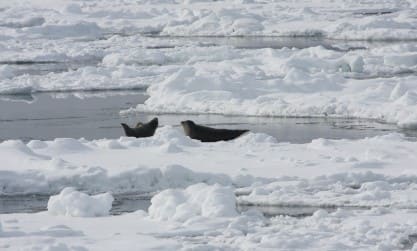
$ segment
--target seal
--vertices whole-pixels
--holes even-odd
[[[194,123],[194,122],[190,120],[180,122],[183,128],[186,135],[193,139],[201,140],[199,141],[204,142],[209,142],[226,141],[234,139],[249,131],[250,130],[240,130],[220,129],[214,128],[198,125]]]
[[[144,124],[140,122],[133,128],[129,127],[127,124],[121,123],[122,126],[124,130],[126,136],[131,137],[141,138],[144,137],[149,137],[153,136],[158,126],[158,118],[154,117],[150,122]]]

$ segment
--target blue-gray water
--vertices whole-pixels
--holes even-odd
[[[4,196],[0,196],[0,214],[17,213],[33,213],[47,210],[47,206],[49,198],[49,195],[43,195],[34,194],[30,195],[22,195]],[[131,212],[139,210],[147,211],[150,205],[150,195],[146,194],[126,194],[122,195],[116,195],[110,213],[113,215],[117,215],[126,212]]]
[[[125,117],[120,115],[119,111],[136,105],[145,101],[147,97],[143,92],[131,90],[132,91],[75,93],[42,93],[25,96],[0,96],[0,140],[17,139],[28,141],[32,139],[49,140],[60,137],[95,139],[106,138],[118,138],[124,134],[120,124],[122,122],[133,125],[140,121],[147,121],[154,117],[159,117],[160,126],[167,125],[179,126],[180,121],[189,119],[201,124],[215,127],[248,129],[254,132],[262,132],[275,136],[280,142],[305,143],[317,138],[341,139],[342,138],[355,139],[384,134],[391,132],[401,132],[414,138],[417,134],[415,131],[402,131],[394,125],[385,124],[370,120],[319,118],[279,118],[235,116],[209,115],[159,114],[133,114]]]
[[[34,195],[0,196],[0,214],[19,213],[34,213],[47,210],[47,206],[49,198],[49,195],[42,195],[32,194]],[[310,216],[317,210],[322,209],[331,212],[336,211],[337,207],[322,207],[301,205],[299,206],[268,206],[246,205],[237,205],[237,209],[239,212],[243,212],[256,209],[257,210],[267,217],[272,217],[282,215],[300,218]],[[114,200],[110,214],[115,215],[132,212],[139,210],[148,211],[150,204],[151,195],[147,194],[123,194],[121,195],[114,195],[115,200]],[[366,210],[370,208],[347,207],[344,209],[357,210]]]

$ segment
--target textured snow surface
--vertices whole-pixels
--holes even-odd
[[[251,211],[231,217],[218,217],[214,218],[198,216],[191,217],[184,222],[172,220],[164,221],[156,220],[143,211],[115,216],[93,218],[53,216],[47,213],[27,214],[12,214],[2,215],[4,230],[0,239],[0,246],[6,250],[117,250],[121,249],[126,250],[275,250],[279,249],[287,250],[410,250],[413,246],[417,230],[415,216],[415,210],[399,210],[395,211],[385,208],[377,208],[370,210],[349,210],[339,209],[332,213],[322,210],[318,210],[311,216],[303,218],[297,218],[282,216],[267,219],[255,211]]]
[[[129,111],[184,113],[212,113],[266,116],[331,116],[371,118],[397,124],[402,128],[413,129],[417,127],[417,91],[415,86],[417,67],[417,48],[413,40],[417,39],[416,5],[414,1],[289,1],[83,1],[27,1],[1,2],[0,21],[0,94],[18,94],[45,91],[106,90],[148,88],[150,99],[143,105],[132,107]],[[169,36],[200,36],[312,36],[316,39],[331,39],[402,41],[394,44],[382,43],[365,46],[353,44],[344,48],[325,45],[299,49],[286,48],[246,50],[227,46],[215,46],[210,39],[175,39]],[[24,68],[32,64],[48,69],[32,72]],[[144,36],[150,34],[168,36],[162,39]]]
[[[143,192],[152,192],[172,188],[185,188],[196,183],[215,184],[236,187],[237,200],[240,204],[259,205],[299,206],[334,207],[338,206],[412,208],[417,207],[417,198],[414,192],[416,188],[417,173],[414,167],[416,160],[416,142],[409,141],[400,134],[392,134],[357,140],[336,140],[318,139],[306,144],[279,143],[269,135],[249,133],[233,141],[206,144],[187,138],[177,128],[167,127],[159,128],[154,137],[141,139],[123,137],[113,140],[108,139],[90,141],[70,139],[57,139],[53,141],[32,141],[26,144],[19,141],[6,141],[0,144],[0,154],[3,161],[1,172],[2,193],[7,195],[33,193],[54,194],[69,186],[94,194],[105,192],[120,193]],[[182,218],[181,210],[187,211],[189,207],[193,208],[193,214],[211,214],[196,206],[187,206],[199,201],[202,207],[210,207],[211,200],[206,206],[200,199],[216,192],[202,185],[181,192],[177,190],[168,191],[153,199],[157,206],[153,211],[155,218],[170,219]],[[71,209],[65,209],[67,205],[65,201],[73,202],[77,205],[84,206],[83,198],[90,198],[78,192],[65,189],[68,193],[61,192],[56,198],[57,206],[50,209],[72,215]],[[233,200],[226,196],[229,190],[220,190],[226,197],[214,197],[214,201]],[[177,212],[166,213],[162,208],[183,208]],[[180,199],[163,204],[177,195]],[[80,205],[76,200],[71,197],[80,198]],[[202,191],[194,193],[194,189]]]
[[[64,37],[76,37],[80,36],[90,38],[99,36],[106,32],[155,34],[184,36],[195,35],[218,35],[236,36],[241,35],[296,36],[323,36],[340,39],[348,38],[355,39],[413,39],[417,38],[414,32],[417,27],[415,23],[415,11],[417,7],[414,1],[399,0],[373,1],[344,1],[340,0],[334,1],[325,0],[317,1],[298,0],[294,1],[239,1],[200,1],[165,0],[151,1],[146,0],[134,1],[79,1],[61,0],[57,1],[25,0],[20,0],[13,3],[3,3],[1,27],[5,31],[3,37],[36,37],[43,36],[54,39]]]
[[[74,188],[69,187],[64,189],[57,195],[51,196],[48,202],[48,212],[54,215],[60,215],[78,217],[90,217],[103,216],[108,215],[111,208],[114,199],[112,195],[108,193],[95,195],[96,196],[90,196],[84,193],[76,191]]]
[[[0,250],[60,251],[117,250],[417,250],[417,169],[417,143],[398,133],[357,140],[316,139],[306,144],[286,143],[267,135],[250,133],[230,142],[203,143],[186,138],[180,128],[159,127],[154,137],[142,139],[128,138],[94,140],[59,138],[49,141],[33,140],[27,143],[15,139],[0,142],[0,195],[39,194],[51,195],[47,212],[28,214],[0,214]],[[19,0],[0,2],[0,95],[28,94],[32,92],[146,89],[149,99],[143,104],[135,104],[121,114],[141,112],[162,113],[204,113],[261,116],[309,116],[370,118],[395,124],[405,129],[417,129],[417,3],[413,0],[347,0],[293,1],[229,0],[217,1],[195,0],[88,0]],[[150,192],[153,196],[149,212],[140,211],[114,216],[109,216],[114,194]],[[296,42],[270,48],[242,48],[229,41],[217,43],[213,36],[240,37],[305,37],[307,46],[295,46]],[[308,207],[314,214],[304,217],[279,216],[267,218],[256,209],[242,212],[237,209],[244,205],[295,209]]]
[[[220,185],[209,186],[203,183],[201,183],[187,187],[185,190],[173,189],[169,189],[162,192],[153,197],[151,201],[152,205],[149,209],[149,215],[153,218],[160,220],[174,220],[183,222],[197,216],[210,217],[228,217],[237,215],[235,197],[233,189],[219,186]]]
[[[150,97],[145,103],[125,112],[133,111],[185,113],[206,113],[236,115],[269,116],[323,116],[371,118],[394,123],[406,128],[414,128],[416,123],[417,88],[415,84],[417,77],[413,75],[395,77],[396,73],[406,70],[412,72],[416,70],[417,62],[403,62],[415,60],[417,54],[399,56],[390,45],[369,51],[339,52],[319,47],[300,49],[261,49],[253,51],[235,50],[224,48],[225,51],[234,51],[227,60],[207,59],[185,66],[162,81],[151,85],[147,91]],[[377,72],[393,76],[389,78],[373,77]],[[413,45],[410,49],[414,51]]]
[[[168,250],[274,250],[278,247],[289,250],[396,250],[413,248],[417,231],[415,217],[417,206],[416,188],[417,174],[415,167],[417,142],[409,141],[400,134],[392,134],[358,140],[337,140],[317,139],[305,144],[280,143],[269,135],[249,133],[233,141],[212,143],[203,143],[189,139],[177,128],[163,127],[158,129],[154,137],[141,139],[129,138],[94,140],[58,139],[51,141],[35,140],[25,144],[20,141],[6,141],[0,144],[2,194],[32,193],[59,194],[51,197],[48,206],[49,213],[0,215],[2,227],[0,247],[12,250],[112,250],[116,249],[135,250],[163,249]],[[103,193],[155,192],[149,214],[143,211],[115,216],[85,218],[67,216],[104,216],[110,211],[112,198],[108,193],[91,196],[74,189],[91,194]],[[254,209],[239,214],[235,205],[256,205],[295,208],[314,208],[314,215],[301,218],[282,216],[267,218]]]

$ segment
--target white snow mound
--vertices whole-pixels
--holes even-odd
[[[172,220],[182,222],[184,222],[193,217],[199,216],[208,217],[231,217],[237,215],[236,206],[236,201],[233,188],[221,186],[217,184],[211,186],[203,183],[199,183],[191,186],[185,189],[171,189],[165,190],[153,197],[151,201],[151,205],[149,209],[149,215],[153,218],[160,220]]]
[[[48,202],[48,212],[54,215],[62,215],[76,217],[93,217],[104,216],[108,215],[113,203],[114,198],[110,193],[106,193],[100,194],[93,196],[77,191],[71,187],[67,187],[62,190],[59,195],[51,196]]]

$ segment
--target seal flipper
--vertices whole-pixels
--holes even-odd
[[[250,131],[248,130],[228,130],[229,138],[229,140],[231,140],[241,136],[242,135]]]

